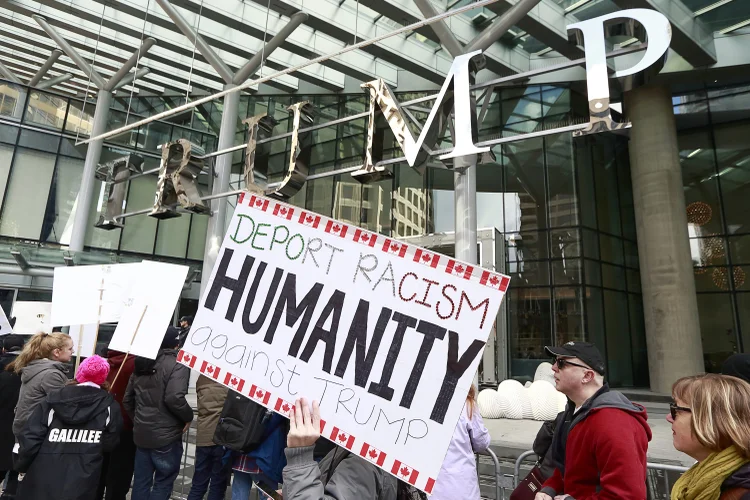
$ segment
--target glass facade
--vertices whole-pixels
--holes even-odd
[[[537,137],[495,146],[478,167],[478,227],[497,229],[505,239],[504,271],[513,277],[505,305],[510,375],[521,380],[532,378],[537,365],[547,359],[543,346],[575,340],[595,341],[606,353],[609,382],[616,386],[648,387],[648,369],[627,138],[610,133],[578,138],[566,133]],[[728,353],[744,350],[750,331],[750,289],[746,278],[750,268],[750,221],[742,199],[750,178],[750,148],[746,140],[750,131],[750,86],[676,92],[673,102],[678,125],[685,193],[707,370],[714,371]],[[87,148],[74,143],[91,131],[93,104],[0,81],[0,245],[28,248],[36,257],[62,263],[61,251],[68,242]],[[405,164],[394,164],[392,178],[363,186],[346,172],[308,181],[291,203],[387,235],[404,238],[454,230],[452,171],[430,167],[423,175]],[[106,231],[93,228],[99,198],[94,197],[86,243],[90,255],[116,255],[119,260],[150,258],[186,262],[198,267],[203,256],[207,216],[185,214],[175,219],[159,220],[143,215],[126,218],[123,230]],[[575,85],[531,85],[494,90],[480,115],[479,140],[510,137],[587,120],[587,101]],[[166,122],[154,122],[104,143],[102,163],[133,151],[145,156],[144,170],[158,167],[157,147],[182,137],[213,151],[223,106],[216,100]],[[274,134],[292,130],[287,106],[308,99],[316,108],[316,124],[364,113],[368,105],[364,94],[300,96],[242,95],[234,143],[239,145],[248,138],[240,119],[267,112],[279,122]],[[314,130],[310,176],[361,165],[365,142],[366,118],[361,118]],[[183,103],[181,97],[162,97],[115,100],[108,124],[108,130]],[[152,207],[157,177],[150,175],[131,180],[126,199],[126,213]],[[268,169],[257,174],[271,182],[278,180],[289,158],[290,137],[271,142]],[[243,154],[233,153],[232,189],[242,188]],[[396,158],[402,154],[389,130],[384,130],[384,158]],[[430,103],[412,111],[417,120],[425,120]],[[400,102],[422,97],[424,93],[397,93]],[[207,174],[200,182],[207,193]]]

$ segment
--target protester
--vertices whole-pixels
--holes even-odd
[[[320,436],[320,413],[317,401],[313,401],[312,410],[304,398],[296,401],[293,413],[290,419],[290,425],[285,452],[287,463],[283,470],[283,500],[327,500],[331,499],[372,500],[393,500],[397,498],[398,480],[373,464],[342,448],[336,447],[318,465],[313,458],[314,445]]]
[[[736,377],[750,383],[750,354],[733,354],[724,361],[721,370],[722,374]]]
[[[118,351],[108,350],[106,354],[110,369],[107,378],[111,394],[119,404],[123,419],[123,424],[118,445],[109,453],[105,455],[97,498],[103,498],[106,490],[106,500],[126,500],[127,494],[130,489],[133,476],[136,448],[133,438],[133,424],[122,403],[129,380],[134,370],[134,363],[135,357]]]
[[[180,329],[168,327],[155,360],[136,357],[133,373],[127,387],[123,405],[134,424],[133,435],[137,448],[134,469],[134,476],[131,500],[166,500],[170,498],[174,482],[179,472],[183,449],[182,434],[188,429],[193,418],[193,411],[186,400],[190,371],[186,366],[178,364],[176,360]]]
[[[604,381],[604,363],[600,352],[593,344],[585,342],[569,342],[559,347],[546,347],[546,351],[556,358],[553,367],[556,389],[567,396],[569,401],[565,411],[558,417],[551,450],[558,465],[551,478],[544,482],[542,490],[535,495],[535,500],[551,500],[555,497],[582,500],[596,498],[619,498],[631,500],[646,500],[646,453],[651,434],[645,409],[631,402],[619,392],[611,391]]]
[[[713,374],[705,374],[681,378],[673,385],[672,394],[673,401],[667,420],[672,426],[674,448],[694,458],[698,462],[681,476],[672,487],[671,500],[750,500],[750,384],[736,377]]]
[[[475,400],[476,388],[472,385],[468,394],[465,405],[455,429],[442,466],[430,497],[433,500],[453,500],[459,498],[469,500],[480,500],[480,495],[475,454],[485,451],[490,445],[490,436],[479,413]]]
[[[278,484],[282,482],[282,472],[286,464],[286,460],[284,452],[288,430],[287,420],[280,415],[268,410],[263,422],[264,432],[259,445],[252,450],[245,454],[235,454],[232,465],[234,476],[232,483],[232,500],[248,500],[254,482],[264,485],[274,491],[278,489]]]
[[[35,407],[39,403],[50,393],[65,386],[68,381],[67,373],[68,369],[67,364],[73,356],[73,341],[69,336],[63,333],[37,333],[27,342],[22,351],[11,364],[15,373],[20,374],[22,382],[13,425],[13,432],[17,439],[27,419],[31,414]]]
[[[45,499],[68,500],[92,500],[96,498],[98,481],[100,476],[104,453],[112,450],[117,443],[122,422],[119,406],[110,393],[103,389],[109,369],[108,362],[95,354],[80,364],[74,383],[51,393],[37,405],[18,436],[19,447],[17,461],[18,472],[25,473],[18,496],[19,500],[40,500]]]
[[[198,415],[195,460],[195,467],[190,491],[187,500],[201,500],[208,490],[208,500],[220,500],[224,498],[230,475],[230,461],[224,459],[225,448],[214,443],[213,438],[227,395],[228,389],[208,377],[202,375],[197,379],[196,386],[198,409]]]
[[[179,346],[181,349],[184,345],[188,335],[193,322],[193,316],[182,316],[179,321],[180,329],[180,335]]]
[[[12,453],[15,442],[12,427],[15,414],[15,408],[18,400],[21,384],[21,377],[11,369],[6,369],[16,358],[20,354],[24,344],[24,338],[13,334],[0,337],[2,345],[0,357],[0,484],[7,478],[7,483],[0,500],[9,500],[15,498],[18,481],[18,472],[13,470]]]

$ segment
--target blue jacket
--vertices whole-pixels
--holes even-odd
[[[288,430],[285,417],[273,412],[271,417],[266,424],[266,433],[263,442],[258,446],[247,454],[247,456],[253,458],[261,471],[270,478],[279,483],[282,483],[282,471],[286,464],[286,457],[284,452]]]

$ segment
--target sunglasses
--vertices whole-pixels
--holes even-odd
[[[589,367],[581,364],[574,363],[563,358],[558,358],[554,360],[554,364],[556,364],[558,368],[558,369],[563,370],[567,365],[579,367],[589,370],[593,370]]]
[[[673,420],[676,419],[678,412],[682,411],[684,412],[691,413],[692,411],[690,408],[678,406],[676,403],[673,402],[669,404],[670,414]]]

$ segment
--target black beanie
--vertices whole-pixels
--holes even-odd
[[[175,327],[171,326],[167,328],[167,330],[161,344],[161,349],[173,349],[177,347],[179,343],[179,337],[181,330]]]
[[[750,354],[734,354],[725,360],[722,366],[722,374],[736,377],[745,380],[746,382],[750,382]]]

